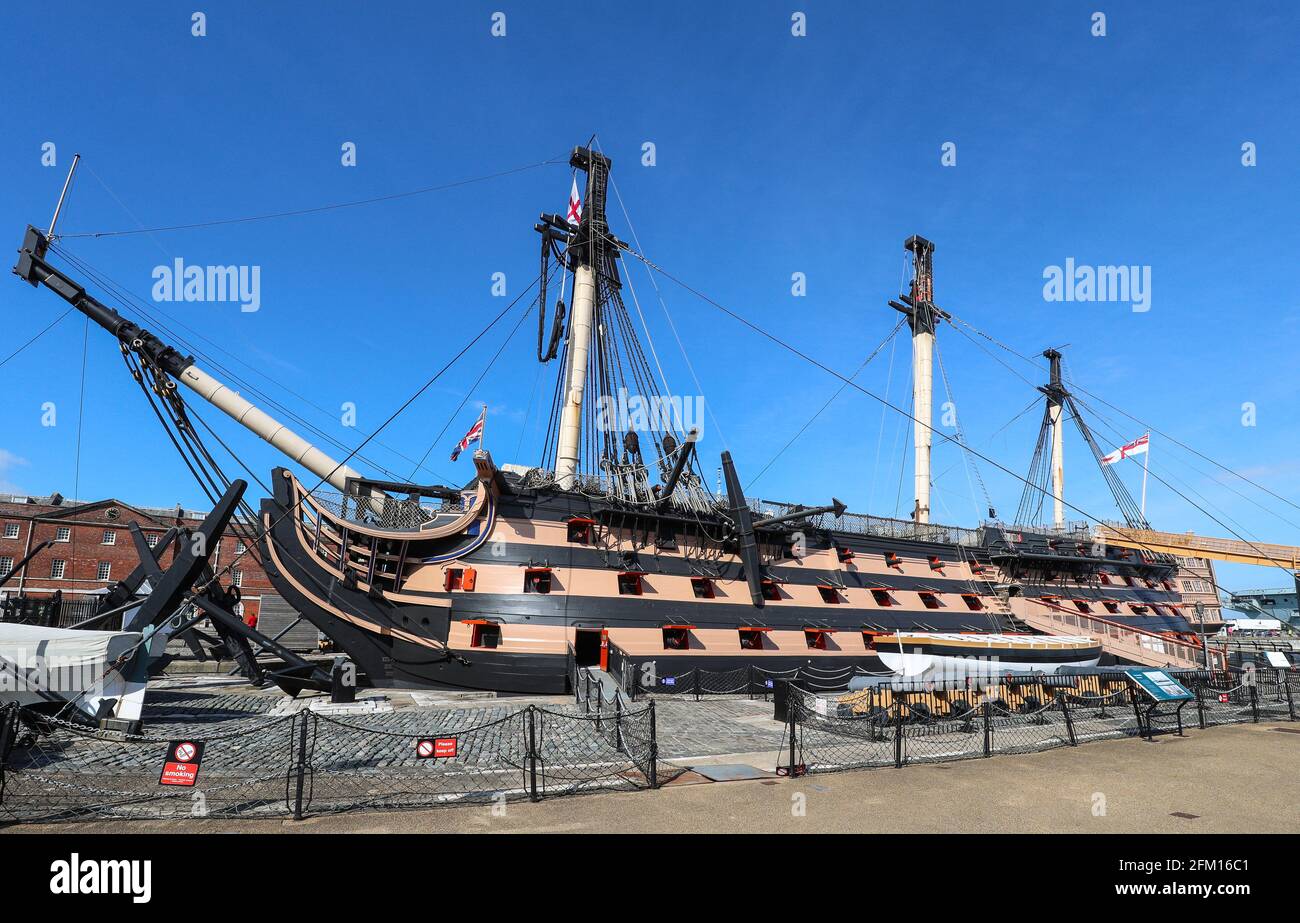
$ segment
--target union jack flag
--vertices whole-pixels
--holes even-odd
[[[461,453],[473,443],[482,440],[486,411],[484,407],[484,412],[455,447],[450,456],[451,461],[456,461]]]

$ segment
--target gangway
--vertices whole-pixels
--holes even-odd
[[[1026,604],[1015,614],[1033,629],[1049,634],[1081,635],[1093,638],[1101,644],[1104,651],[1126,661],[1147,666],[1205,670],[1207,663],[1206,648],[1157,633],[1123,624],[1115,621],[1068,610],[1049,601],[1021,597]],[[1209,669],[1226,669],[1226,653],[1211,647],[1208,652]]]
[[[1100,523],[1094,532],[1097,540],[1113,546],[1186,557],[1197,557],[1236,563],[1283,567],[1294,573],[1300,572],[1300,546],[1294,546],[1202,536],[1191,533],[1174,533],[1116,527]]]

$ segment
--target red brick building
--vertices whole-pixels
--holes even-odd
[[[60,590],[65,604],[80,602],[88,608],[94,596],[130,574],[139,563],[129,525],[136,522],[149,544],[154,546],[172,526],[198,527],[205,513],[193,510],[136,507],[113,498],[89,503],[58,498],[0,495],[0,575],[9,573],[22,558],[46,539],[55,543],[38,554],[0,589],[0,596],[46,598]],[[243,542],[233,534],[225,534],[210,561],[219,574],[233,561],[233,570],[223,576],[222,584],[237,583],[243,595],[241,616],[259,613],[263,596],[274,593],[252,549],[246,551]],[[164,568],[171,562],[171,548],[165,549],[160,560]]]

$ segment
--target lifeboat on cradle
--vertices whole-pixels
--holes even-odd
[[[1088,637],[1032,635],[917,632],[897,632],[875,635],[868,646],[890,670],[902,677],[923,680],[956,680],[1007,673],[1054,673],[1063,669],[1097,666],[1102,650],[1100,643]]]

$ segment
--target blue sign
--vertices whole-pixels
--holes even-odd
[[[774,682],[771,678],[764,681],[767,688],[774,688]]]
[[[676,677],[664,677],[662,680],[663,684],[670,686],[675,685]]]
[[[1166,672],[1158,669],[1130,668],[1127,672],[1136,685],[1151,699],[1156,702],[1173,702],[1190,700],[1195,697],[1190,691]]]

